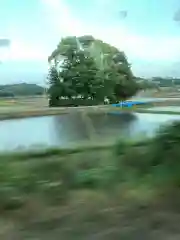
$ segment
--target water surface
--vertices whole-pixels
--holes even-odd
[[[0,150],[13,150],[19,147],[26,147],[26,148],[37,145],[46,147],[49,146],[65,146],[89,139],[88,129],[81,116],[77,114],[72,114],[68,115],[53,116],[17,119],[0,121]],[[140,136],[152,136],[159,127],[164,124],[169,124],[176,120],[180,120],[180,116],[173,115],[142,113],[137,113],[133,114],[129,113],[112,113],[110,114],[101,114],[91,115],[90,119],[95,133],[102,141],[111,137],[115,139],[120,138],[128,138],[126,137],[135,138]]]

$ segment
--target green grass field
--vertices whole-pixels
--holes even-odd
[[[127,108],[123,107],[123,108],[104,105],[105,106],[83,107],[78,107],[74,108],[72,107],[66,108],[68,107],[58,108],[49,108],[48,106],[48,102],[47,98],[43,97],[31,97],[25,98],[21,97],[13,100],[1,99],[0,100],[0,118],[1,120],[6,119],[18,118],[27,117],[44,116],[51,115],[55,115],[67,113],[74,111],[78,111],[93,112],[98,113],[98,111],[102,112],[115,111],[120,111],[145,113],[149,113],[149,112],[148,108],[152,108],[154,106],[168,106],[172,105],[175,106],[179,106],[180,104],[180,100],[168,101],[167,101],[163,103],[149,104],[140,106],[134,106],[131,108]],[[154,114],[158,113],[163,114],[172,114],[179,115],[180,113],[176,111],[158,111],[151,109],[150,113]]]
[[[17,97],[13,99],[0,99],[0,107],[3,106],[14,106],[19,107],[17,106],[34,107],[48,107],[48,99],[44,96],[42,96],[38,97],[34,96],[32,97]]]

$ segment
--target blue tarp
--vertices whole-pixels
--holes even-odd
[[[135,105],[147,104],[145,103],[147,102],[135,101],[129,101],[125,102],[121,102],[116,104],[112,104],[112,106],[117,107],[131,107]]]

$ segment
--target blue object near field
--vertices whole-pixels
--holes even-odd
[[[146,102],[136,101],[126,101],[124,102],[120,102],[116,104],[112,104],[112,106],[117,107],[133,107],[131,106],[146,104]]]

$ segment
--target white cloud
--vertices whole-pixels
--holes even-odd
[[[169,37],[165,38],[161,37],[157,37],[133,36],[134,37],[130,36],[124,42],[124,47],[130,55],[136,56],[138,59],[152,61],[158,61],[156,62],[163,61],[161,62],[168,61],[175,61],[180,59],[180,38],[178,37]]]
[[[44,47],[44,49],[39,46],[39,45],[37,46],[33,44],[28,44],[28,43],[18,39],[16,40],[17,39],[11,41],[11,43],[10,47],[5,48],[0,48],[0,59],[1,61],[18,60],[47,60],[47,55],[48,57],[49,51],[48,53]]]
[[[97,25],[87,23],[86,19],[81,19],[73,15],[70,6],[67,5],[65,0],[41,0],[42,5],[45,11],[44,14],[44,18],[48,18],[50,24],[54,30],[54,38],[57,39],[57,44],[60,38],[69,35],[80,35],[91,34],[97,38],[99,38],[125,51],[131,61],[138,59],[142,60],[155,61],[169,61],[173,60],[180,59],[180,38],[176,37],[173,38],[171,37],[164,39],[151,36],[152,37],[147,37],[139,35],[135,35],[128,31],[128,29],[123,23],[123,21],[116,26],[100,26],[97,18]],[[50,54],[50,49],[47,47],[49,43],[48,42],[43,45],[45,46],[30,42],[32,41],[26,42],[22,39],[15,39],[11,38],[12,42],[10,49],[4,50],[0,49],[0,59],[7,59],[9,58],[13,60],[18,59],[27,59],[46,60],[48,55]],[[104,9],[105,12],[108,8],[110,1],[108,0],[104,1],[100,0],[97,0],[93,8],[97,11]]]
[[[61,0],[40,0],[42,1],[46,11],[47,15],[47,18],[48,16],[51,23],[52,23],[57,32],[57,34],[61,35],[61,37],[68,35],[81,35],[84,31],[84,27],[82,23],[75,17],[73,17],[71,12],[67,4],[65,4],[65,2]]]
[[[13,43],[12,44],[10,50],[10,59],[16,59],[20,60],[23,59],[27,59],[32,60],[30,59],[42,60],[47,59],[48,54],[45,49],[42,49],[41,46],[37,46],[37,47],[32,44],[25,44],[23,41],[19,40],[15,40],[11,42]]]
[[[117,25],[113,23],[111,25],[111,20],[118,12],[118,8],[115,3],[121,4],[119,0],[111,0],[92,0],[92,8],[88,10],[91,14],[91,19],[86,18],[82,19],[74,13],[73,9],[67,4],[66,0],[38,0],[41,2],[42,10],[41,20],[44,22],[44,26],[47,26],[47,33],[45,30],[37,34],[37,40],[36,37],[36,31],[32,32],[33,28],[29,30],[29,36],[33,35],[33,39],[27,37],[22,35],[23,33],[20,25],[19,29],[13,22],[9,27],[6,34],[11,40],[11,45],[10,49],[0,48],[0,60],[10,60],[11,68],[13,72],[11,78],[19,79],[19,76],[15,77],[15,71],[18,72],[22,70],[23,74],[32,72],[40,68],[40,72],[44,72],[47,66],[47,57],[56,46],[61,38],[70,35],[80,35],[91,34],[95,37],[103,40],[117,47],[121,50],[125,51],[133,67],[133,71],[137,72],[138,75],[144,74],[142,75],[164,74],[168,75],[169,73],[173,75],[172,71],[178,70],[177,71],[176,75],[179,75],[178,66],[172,66],[171,62],[179,61],[180,57],[180,37],[168,37],[164,39],[161,37],[145,36],[138,34],[133,34],[128,28],[126,21],[118,21]],[[9,76],[7,64],[4,64],[4,68],[2,64],[0,69],[6,71],[7,77]],[[36,65],[38,61],[43,66],[41,67]],[[122,6],[122,10],[126,10],[123,6]],[[17,65],[13,65],[16,61]],[[40,75],[37,76],[38,80]],[[36,24],[33,21],[32,24]]]
[[[130,59],[141,59],[152,61],[167,61],[173,60],[180,59],[180,38],[174,38],[170,37],[165,39],[156,37],[146,37],[144,36],[131,34],[126,27],[122,24],[117,27],[109,26],[111,27],[103,26],[105,27],[100,26],[96,25],[91,26],[90,24],[87,24],[85,19],[78,19],[78,16],[73,16],[70,7],[66,4],[65,0],[42,0],[46,8],[49,12],[49,16],[57,31],[61,36],[72,35],[77,35],[91,34],[98,38],[110,43],[121,49],[125,51]],[[97,3],[97,7],[96,11],[108,5],[109,1],[105,1],[99,0]]]

